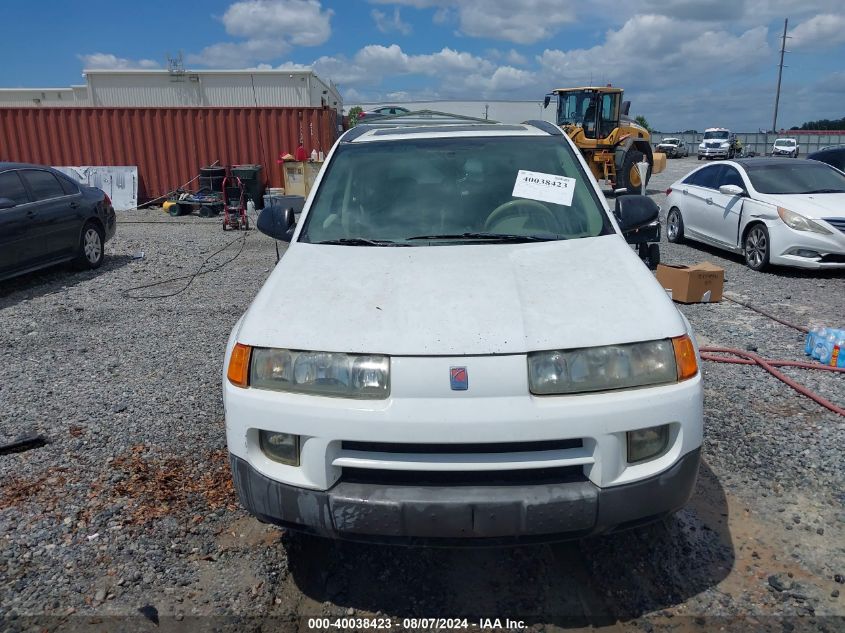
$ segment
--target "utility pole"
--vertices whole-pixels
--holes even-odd
[[[780,52],[780,58],[778,78],[775,102],[772,130],[777,135],[777,121],[782,75],[784,64],[783,65],[785,50],[785,46],[787,35],[788,18],[785,18],[783,35],[782,38],[782,44]]]

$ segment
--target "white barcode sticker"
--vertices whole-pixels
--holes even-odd
[[[576,179],[564,176],[523,170],[519,170],[513,190],[512,196],[563,205],[571,207]]]

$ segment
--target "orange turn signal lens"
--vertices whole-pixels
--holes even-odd
[[[237,343],[232,351],[227,372],[227,378],[233,385],[244,388],[248,387],[249,365],[251,351],[251,347],[243,344]]]
[[[694,377],[698,372],[697,360],[693,343],[687,334],[682,336],[671,339],[673,346],[677,369],[678,381],[682,381]]]

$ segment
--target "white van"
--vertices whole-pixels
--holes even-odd
[[[228,446],[235,485],[243,505],[260,520],[329,537],[393,542],[484,543],[578,537],[640,525],[678,510],[691,496],[698,469],[702,439],[702,386],[698,354],[690,326],[619,231],[654,222],[659,208],[645,196],[619,196],[613,215],[577,149],[558,128],[540,121],[517,125],[477,124],[387,128],[360,126],[346,133],[332,149],[296,226],[291,209],[265,208],[258,229],[291,245],[233,331],[226,350],[223,385]]]

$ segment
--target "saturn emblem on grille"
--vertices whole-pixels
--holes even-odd
[[[459,366],[457,367],[450,367],[450,382],[452,390],[468,390],[468,375],[466,367]]]

